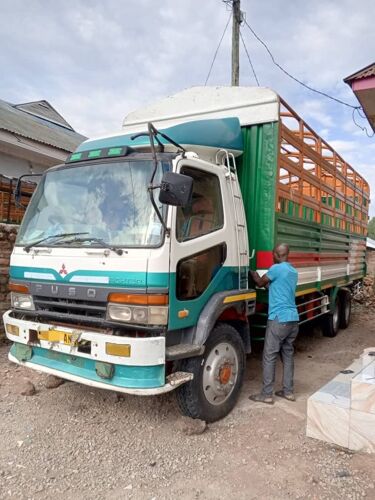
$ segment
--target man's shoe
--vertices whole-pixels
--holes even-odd
[[[280,391],[276,391],[275,394],[277,396],[286,399],[286,400],[294,402],[296,400],[294,394],[292,393],[286,393],[282,390],[278,390]]]
[[[273,397],[271,396],[260,393],[260,394],[249,395],[249,399],[255,402],[260,402],[272,405],[274,402]]]

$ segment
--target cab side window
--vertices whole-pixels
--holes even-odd
[[[181,242],[196,238],[210,233],[223,227],[224,218],[219,179],[216,175],[189,167],[183,167],[180,172],[193,178],[193,192],[191,205],[187,207],[178,207],[177,212],[177,219],[176,236],[178,241]]]
[[[207,288],[216,274],[222,267],[226,259],[227,251],[226,243],[222,243],[181,260],[177,265],[176,282],[176,295],[179,300],[190,300],[199,297]]]

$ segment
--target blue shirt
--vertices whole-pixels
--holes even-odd
[[[288,262],[281,262],[283,263],[274,264],[268,271],[266,275],[270,281],[269,290],[269,306],[268,319],[271,320],[278,319],[279,322],[285,322],[300,321],[295,302],[295,294],[298,278],[298,274],[295,268]]]

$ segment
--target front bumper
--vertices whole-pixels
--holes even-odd
[[[3,316],[7,338],[14,342],[9,355],[10,360],[22,365],[69,380],[92,386],[131,394],[152,395],[170,391],[179,385],[191,379],[193,375],[186,373],[175,373],[165,378],[165,337],[134,338],[114,336],[82,329],[76,329],[19,319],[12,317],[12,311],[7,311]],[[90,343],[90,353],[80,352],[79,345],[66,345],[60,342],[37,339],[39,332],[57,331],[78,337],[80,343],[85,341]],[[130,357],[107,354],[106,349],[106,343],[128,345],[130,349]],[[18,335],[8,332],[18,327]],[[27,351],[27,356],[19,355],[20,350]],[[107,373],[104,377],[103,371]],[[7,326],[12,325],[13,329]]]

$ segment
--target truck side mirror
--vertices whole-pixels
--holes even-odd
[[[26,206],[21,203],[21,195],[22,197],[21,191],[22,179],[25,177],[39,177],[43,175],[44,174],[40,173],[38,174],[25,174],[20,176],[17,181],[16,187],[14,191],[14,194],[15,204],[17,207],[27,209],[27,204]],[[25,195],[31,198],[32,194],[25,193],[27,194]]]
[[[193,186],[193,179],[190,177],[182,174],[170,172],[166,172],[163,176],[160,187],[159,201],[164,204],[168,205],[185,207],[189,205],[191,202]]]

